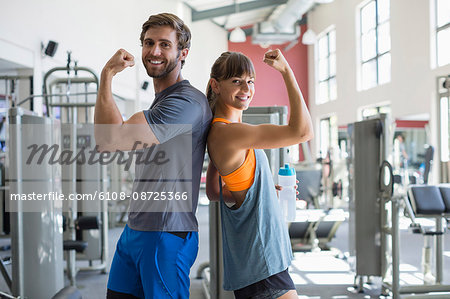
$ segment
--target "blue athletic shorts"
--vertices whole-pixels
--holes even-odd
[[[198,232],[189,232],[184,239],[168,232],[140,231],[133,230],[126,226],[118,242],[115,254],[111,266],[107,288],[114,291],[133,295],[140,298],[171,298],[175,299],[182,298],[189,298],[189,292],[190,282],[189,275],[190,269],[194,262],[198,252]]]

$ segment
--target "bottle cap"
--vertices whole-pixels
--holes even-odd
[[[289,167],[289,163],[285,163],[284,167],[280,168],[279,172],[278,174],[282,176],[295,176],[296,174],[295,169],[291,167]]]

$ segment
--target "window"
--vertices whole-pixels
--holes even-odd
[[[338,134],[337,129],[337,116],[331,116],[329,117],[320,119],[320,138],[319,143],[320,141],[319,148],[320,152],[319,156],[322,158],[326,158],[327,154],[329,150],[337,147],[338,137],[337,139]]]
[[[441,156],[440,159],[442,162],[446,162],[450,161],[450,89],[450,78],[446,77],[441,77],[438,81],[439,115],[439,127],[440,134],[439,138],[440,142],[440,152]]]
[[[389,105],[380,105],[382,106],[369,107],[362,109],[361,112],[362,119],[368,119],[375,116],[382,114],[391,114],[391,109]]]
[[[450,160],[450,124],[449,120],[450,114],[449,97],[441,97],[440,102],[440,124],[441,128],[440,132],[441,134],[440,138],[441,142],[441,161],[446,162]]]
[[[437,66],[442,66],[450,63],[450,0],[436,0],[435,6],[436,26],[436,48]]]
[[[322,104],[337,98],[336,81],[336,31],[332,29],[322,35],[318,40],[316,47],[316,68],[317,72],[316,81],[316,104]]]
[[[371,0],[360,8],[360,47],[361,81],[360,85],[363,90],[371,88],[375,86],[390,82],[391,78],[390,31],[390,0]]]
[[[299,143],[288,147],[288,162],[293,163],[298,163],[300,159]]]

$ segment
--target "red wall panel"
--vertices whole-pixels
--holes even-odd
[[[308,105],[308,79],[307,56],[307,46],[302,44],[300,36],[297,44],[286,52],[282,50],[289,44],[271,46],[267,49],[251,43],[251,38],[249,35],[246,42],[242,43],[234,43],[228,42],[228,47],[229,51],[241,52],[248,56],[253,62],[256,71],[255,86],[255,95],[250,106],[263,106],[288,105],[288,97],[284,82],[279,72],[270,67],[263,62],[264,53],[269,49],[274,49],[279,48],[283,53],[293,70],[306,102]],[[306,24],[300,27],[302,33],[306,31]]]
[[[424,128],[428,123],[428,121],[407,120],[396,120],[396,126],[398,129],[403,128]]]

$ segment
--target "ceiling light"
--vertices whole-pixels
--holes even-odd
[[[246,34],[239,26],[232,30],[229,37],[229,41],[234,43],[238,43],[245,42],[246,40]]]
[[[232,30],[229,36],[229,41],[235,43],[241,43],[246,41],[246,35],[244,31],[238,26],[233,30]],[[237,0],[234,0],[235,8],[235,14],[238,14],[239,12],[239,6]]]
[[[316,41],[316,35],[314,31],[310,29],[308,29],[303,35],[302,39],[302,43],[306,45],[314,45]]]

